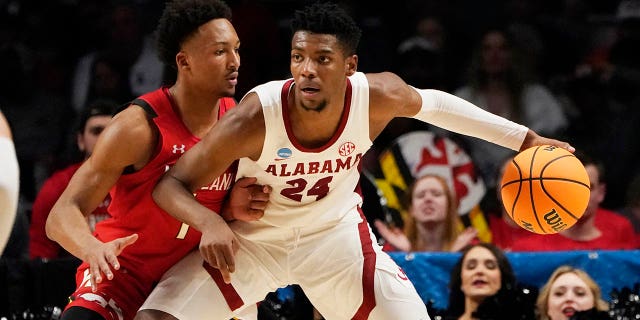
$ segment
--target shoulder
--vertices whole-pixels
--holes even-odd
[[[255,94],[263,106],[264,105],[269,105],[279,102],[283,89],[288,82],[293,79],[288,79],[286,80],[281,80],[271,81],[257,86],[250,90],[241,100],[241,102],[245,100],[250,94]]]
[[[367,73],[366,75],[369,85],[370,101],[373,106],[378,105],[383,105],[387,108],[390,106],[397,106],[405,102],[406,97],[413,91],[410,88],[404,81],[404,80],[397,75],[391,72],[383,72],[381,73]]]
[[[134,104],[128,107],[114,116],[101,134],[97,142],[93,153],[91,157],[93,165],[98,163],[104,167],[124,167],[130,165],[134,165],[139,168],[148,161],[156,147],[158,140],[158,131],[149,114],[141,107]]]
[[[407,85],[404,80],[394,73],[390,72],[383,72],[379,73],[369,73],[365,74],[369,84],[370,90],[372,94],[382,94],[382,93],[386,95],[393,94],[395,91],[404,89]]]
[[[105,129],[104,133],[105,133],[122,138],[130,138],[137,141],[152,134],[155,130],[155,127],[152,123],[151,116],[140,106],[132,104],[114,116]]]

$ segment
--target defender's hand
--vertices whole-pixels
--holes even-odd
[[[264,211],[268,203],[269,197],[272,190],[271,186],[256,185],[257,179],[254,177],[245,177],[236,181],[230,193],[230,197],[226,202],[223,211],[223,217],[228,221],[232,220],[253,221],[259,220],[264,215]]]
[[[138,238],[138,234],[133,234],[129,236],[120,238],[104,243],[98,241],[97,245],[90,246],[87,250],[83,260],[89,264],[90,281],[93,293],[97,291],[97,284],[102,282],[103,278],[102,274],[104,274],[108,280],[112,280],[114,276],[111,267],[114,270],[120,270],[120,265],[117,256],[121,254],[126,247],[136,242]]]

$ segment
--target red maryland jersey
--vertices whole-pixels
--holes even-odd
[[[133,104],[140,105],[151,114],[159,132],[157,147],[151,161],[138,172],[124,173],[110,192],[112,200],[108,210],[113,218],[97,223],[95,236],[104,242],[137,233],[139,237],[135,243],[125,248],[119,258],[121,265],[130,273],[135,273],[140,279],[153,282],[158,281],[164,272],[199,244],[201,233],[177,220],[157,206],[152,197],[152,191],[160,178],[177,160],[185,152],[200,140],[188,130],[177,113],[175,104],[167,87],[165,87],[144,95],[133,101]],[[235,178],[237,163],[234,163],[225,173],[197,192],[196,197],[203,205],[219,213],[223,202]],[[220,102],[218,118],[235,105],[232,98],[222,98]]]

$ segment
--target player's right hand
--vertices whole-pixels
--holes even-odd
[[[120,266],[117,256],[121,254],[126,247],[136,242],[138,238],[138,234],[133,234],[129,236],[120,238],[104,243],[100,242],[87,250],[88,253],[85,256],[84,261],[89,264],[90,281],[93,293],[97,291],[97,284],[103,282],[103,273],[108,280],[112,280],[114,276],[113,271],[110,269],[119,270]]]
[[[256,184],[257,180],[255,177],[244,177],[237,180],[232,189],[229,198],[225,203],[225,207],[222,213],[223,217],[227,220],[255,221],[260,219],[264,215],[264,211],[267,205],[272,188],[266,185],[260,185]]]
[[[227,284],[231,282],[231,275],[235,270],[235,255],[239,249],[238,241],[232,231],[224,220],[219,219],[219,222],[213,224],[205,230],[202,230],[202,234],[199,249],[201,254],[206,262],[213,267],[219,269],[224,280]]]

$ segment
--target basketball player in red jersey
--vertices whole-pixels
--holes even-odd
[[[154,203],[151,193],[157,181],[181,156],[207,133],[227,110],[235,105],[233,100],[240,62],[238,51],[240,42],[230,21],[231,10],[220,0],[182,0],[168,3],[158,24],[158,51],[164,63],[177,69],[177,80],[173,86],[161,88],[135,99],[128,107],[116,115],[102,133],[92,154],[75,173],[69,185],[54,206],[46,224],[47,235],[83,261],[76,274],[77,287],[61,319],[92,319],[125,320],[133,319],[138,309],[165,271],[198,245],[202,234],[170,216]],[[253,220],[260,217],[268,199],[268,188],[254,185],[255,179],[239,180],[223,210],[222,206],[235,179],[236,164],[230,164],[220,175],[209,180],[194,192],[195,199],[214,212],[221,213],[225,219]],[[97,224],[95,234],[91,233],[84,217],[94,209],[104,198],[108,191],[113,199],[108,210],[112,218]]]
[[[542,137],[525,127],[489,113],[461,99],[437,90],[415,89],[392,73],[365,74],[357,71],[358,57],[355,53],[361,32],[351,17],[334,4],[319,2],[295,13],[292,25],[290,68],[293,79],[274,81],[256,87],[244,97],[237,108],[231,111],[161,179],[153,193],[154,199],[168,212],[202,231],[201,251],[190,254],[168,271],[142,308],[156,309],[180,319],[228,319],[233,312],[260,301],[266,293],[288,284],[299,284],[318,311],[328,319],[386,319],[429,320],[424,303],[407,277],[389,256],[377,245],[361,210],[362,198],[358,190],[360,160],[386,125],[395,117],[411,117],[461,133],[478,137],[515,150],[522,150],[533,145],[550,144],[573,150],[568,143]],[[238,176],[257,177],[259,182],[274,188],[263,216],[257,221],[227,223],[192,198],[192,192],[221,172],[239,158]],[[203,258],[213,267],[203,268]],[[177,297],[192,297],[185,301]]]

